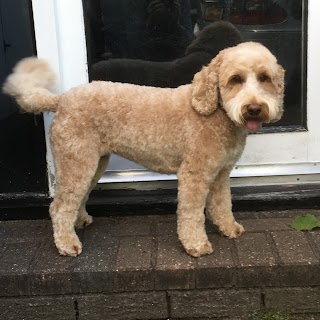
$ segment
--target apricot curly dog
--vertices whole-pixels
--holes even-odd
[[[193,83],[173,89],[149,87],[127,84],[98,81],[76,87],[63,94],[55,95],[48,90],[53,84],[55,77],[46,61],[34,58],[27,58],[18,63],[4,85],[4,91],[15,98],[24,111],[37,113],[47,111],[57,112],[51,128],[51,145],[55,163],[56,177],[56,195],[50,207],[55,243],[61,255],[75,256],[81,253],[82,247],[73,227],[83,227],[93,221],[86,211],[85,206],[89,194],[106,168],[110,154],[114,153],[141,164],[149,169],[163,173],[176,173],[178,177],[178,236],[188,254],[195,257],[212,253],[212,246],[208,240],[204,226],[205,219],[204,208],[208,217],[224,235],[234,239],[245,231],[233,218],[229,181],[229,173],[244,149],[247,132],[259,130],[262,124],[277,121],[283,114],[284,71],[270,51],[259,43],[247,42],[221,51],[210,63],[194,76]]]

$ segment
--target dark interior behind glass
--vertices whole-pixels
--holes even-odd
[[[88,54],[89,74],[91,80],[106,80],[135,83],[135,78],[146,69],[159,73],[164,80],[157,83],[148,82],[148,76],[144,77],[146,83],[140,84],[163,86],[174,86],[166,79],[176,76],[177,70],[165,64],[173,61],[180,66],[179,72],[197,72],[196,68],[179,64],[180,59],[185,57],[192,53],[191,48],[199,36],[205,34],[204,28],[211,26],[217,21],[223,20],[231,22],[240,32],[243,41],[251,40],[260,42],[269,48],[276,56],[279,62],[286,70],[285,113],[282,119],[273,126],[273,130],[297,130],[306,128],[306,108],[305,104],[306,72],[306,50],[305,45],[306,31],[307,1],[299,0],[83,0],[85,16]],[[225,39],[234,35],[227,35],[220,38],[216,35],[207,39],[214,41],[217,51],[237,39]],[[186,77],[176,85],[190,82],[190,78]],[[102,75],[100,65],[107,66],[106,70]],[[209,54],[205,45],[202,54]]]

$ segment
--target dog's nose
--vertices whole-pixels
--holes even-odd
[[[250,116],[258,116],[260,114],[261,110],[261,106],[257,104],[250,104],[249,106],[248,104],[247,111]]]

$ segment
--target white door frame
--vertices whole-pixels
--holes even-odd
[[[300,182],[305,183],[311,183],[320,182],[320,125],[318,121],[320,117],[320,109],[318,105],[318,80],[320,76],[320,44],[317,32],[320,28],[320,0],[309,0],[308,9],[307,86],[307,123],[308,131],[302,132],[287,132],[250,135],[243,155],[231,175],[235,185],[251,185]],[[49,60],[58,75],[59,81],[56,91],[63,92],[74,86],[88,82],[88,74],[86,44],[83,13],[81,0],[32,0],[37,51],[37,56]],[[138,170],[126,172],[106,172],[99,182],[115,182],[161,180],[175,180],[175,175],[161,175],[145,171]],[[47,155],[50,193],[54,194],[54,168],[48,138],[49,127],[53,117],[53,114],[44,114],[46,138],[48,149]]]

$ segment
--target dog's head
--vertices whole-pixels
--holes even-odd
[[[192,42],[186,49],[185,56],[193,53],[197,53],[201,52],[209,55],[213,58],[222,50],[229,47],[232,47],[242,42],[242,38],[241,34],[238,30],[234,25],[227,21],[221,20],[208,25],[199,32],[196,37]]]
[[[244,127],[249,131],[256,131],[261,128],[262,123],[274,122],[280,119],[283,113],[284,81],[284,71],[270,51],[261,44],[253,42],[246,42],[222,51],[213,59],[209,65],[205,67],[195,75],[192,86],[192,105],[197,112],[202,115],[211,115],[219,105],[224,109],[232,121],[238,126]]]

